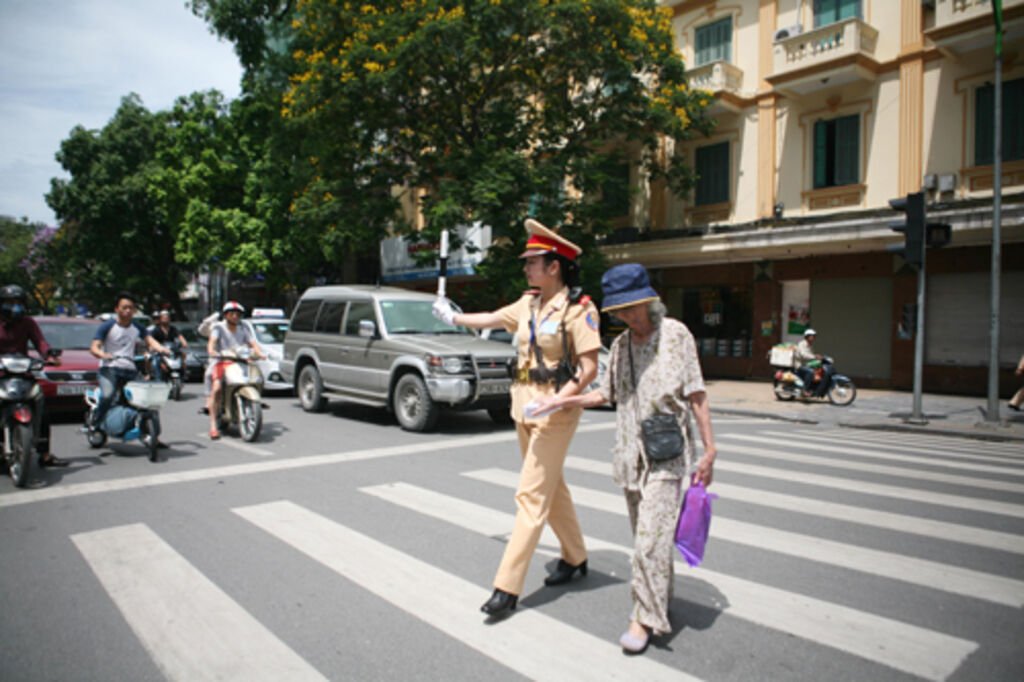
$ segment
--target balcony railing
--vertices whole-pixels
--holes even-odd
[[[773,77],[820,65],[848,56],[860,54],[873,58],[877,41],[878,31],[858,18],[850,18],[780,40],[774,46],[774,66]]]
[[[935,24],[924,33],[941,52],[954,55],[986,47],[990,49],[994,39],[993,6],[992,0],[937,0],[935,7]],[[1003,0],[1002,7],[1005,33],[1015,33],[1020,29],[1024,15],[1024,0]]]
[[[723,60],[716,60],[687,71],[688,83],[691,89],[697,89],[706,90],[716,94],[723,91],[736,92],[741,89],[743,73],[741,69],[730,63]]]
[[[990,16],[993,9],[992,0],[937,0],[935,8],[935,27],[937,28],[956,23],[969,20],[979,16]],[[1004,4],[1016,4],[1011,0],[1003,3]]]

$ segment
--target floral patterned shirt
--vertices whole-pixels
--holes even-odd
[[[612,345],[608,367],[599,390],[605,399],[616,403],[616,433],[613,451],[614,482],[628,490],[639,490],[646,480],[683,478],[695,459],[690,421],[689,394],[705,390],[694,338],[686,326],[680,321],[666,317],[656,331],[642,344],[632,343],[633,369],[638,387],[634,388],[629,359],[630,343],[628,330],[617,337]],[[640,423],[657,412],[676,414],[685,438],[684,455],[675,459],[659,462],[650,461],[644,454]]]

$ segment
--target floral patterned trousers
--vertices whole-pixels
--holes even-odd
[[[672,632],[667,610],[673,597],[675,532],[682,501],[683,487],[680,478],[647,480],[639,491],[625,490],[626,502],[635,543],[632,565],[631,589],[633,604],[631,619],[649,628],[657,635]]]

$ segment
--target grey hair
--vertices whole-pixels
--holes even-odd
[[[648,303],[648,315],[652,324],[656,327],[660,325],[662,320],[667,314],[667,308],[660,298],[656,298]]]

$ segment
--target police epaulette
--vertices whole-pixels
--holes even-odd
[[[590,295],[583,295],[581,299],[580,297],[579,303],[580,305],[585,306],[592,302],[592,299],[588,296]]]

